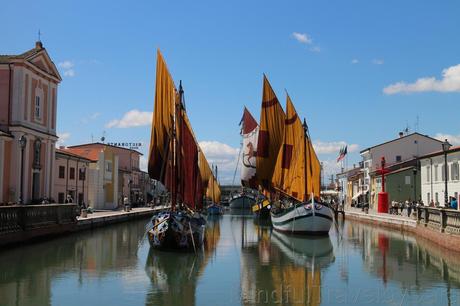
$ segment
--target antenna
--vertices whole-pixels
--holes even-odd
[[[38,33],[38,41],[41,41],[41,32],[39,28]]]
[[[103,144],[105,140],[106,139],[105,134],[106,136],[106,132],[104,131],[103,131],[101,139],[100,139]]]

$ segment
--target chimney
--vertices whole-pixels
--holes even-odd
[[[35,45],[35,49],[39,50],[43,49],[43,45],[41,41],[36,41]]]
[[[399,137],[402,138],[404,134],[403,132],[399,132]]]

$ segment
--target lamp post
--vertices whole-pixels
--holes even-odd
[[[417,201],[417,196],[416,198],[417,192],[416,188],[417,186],[416,178],[417,172],[417,166],[414,166],[413,171],[413,178],[414,194],[414,201]]]
[[[447,206],[448,202],[448,172],[447,157],[447,153],[451,146],[451,144],[445,138],[445,140],[442,144],[442,149],[444,153],[444,172],[445,190],[445,207]]]
[[[27,139],[23,134],[19,139],[19,143],[21,150],[21,171],[20,178],[21,182],[20,183],[20,192],[19,203],[22,204],[23,204],[23,192],[24,168],[24,151],[27,143]]]
[[[83,186],[82,189],[83,193],[83,197],[81,205],[84,207],[86,207],[85,200],[85,188],[86,170],[86,165],[84,164],[80,170],[80,177],[82,177],[82,182]]]

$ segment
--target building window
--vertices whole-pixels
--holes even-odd
[[[435,165],[434,168],[434,181],[436,181],[437,183],[438,179],[438,165]]]
[[[438,193],[437,191],[435,194],[435,204],[439,204],[439,200]]]
[[[427,204],[429,204],[431,200],[430,197],[430,192],[428,192],[427,195]]]
[[[69,179],[75,179],[75,168],[71,167],[70,170],[69,175]]]
[[[39,119],[42,117],[40,117],[41,115],[40,96],[37,95],[35,98],[35,117]]]
[[[452,162],[451,169],[451,179],[454,180],[459,180],[459,166],[458,162],[454,162],[453,164]]]
[[[431,177],[430,173],[431,175],[430,170],[430,166],[426,166],[426,182],[430,182],[430,175]]]
[[[58,203],[64,203],[65,199],[64,198],[64,193],[60,192],[59,194],[58,192]]]
[[[402,159],[400,155],[397,155],[396,158],[396,162],[401,162]]]
[[[106,164],[106,172],[112,172],[112,163],[110,162],[106,162],[105,166]]]
[[[80,168],[79,171],[79,180],[83,181],[84,180],[86,179],[86,169],[84,168]]]
[[[59,166],[59,177],[60,179],[64,179],[65,177],[65,167],[63,166]],[[60,203],[62,203],[61,201]]]
[[[410,185],[411,183],[411,177],[409,176],[405,176],[405,183],[406,185]]]
[[[40,139],[36,139],[34,143],[34,158],[33,167],[37,169],[40,169],[41,165],[40,166],[41,148],[41,143]]]

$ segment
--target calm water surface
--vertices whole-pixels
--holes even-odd
[[[271,231],[269,227],[248,216],[228,215],[208,220],[207,242],[203,250],[197,254],[172,253],[151,250],[144,234],[147,220],[125,223],[0,252],[0,305],[213,305],[460,305],[460,258],[458,254],[446,252],[419,238],[349,221],[333,228],[329,238],[312,239],[287,236]]]

